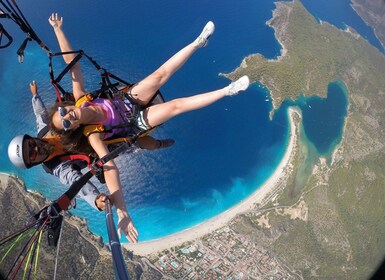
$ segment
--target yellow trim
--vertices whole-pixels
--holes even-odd
[[[92,125],[92,124],[84,127],[83,133],[87,138],[90,134],[95,133],[103,133],[104,131],[104,129],[103,125],[99,124],[100,125],[96,124]]]
[[[75,104],[76,107],[79,107],[85,102],[93,100],[93,98],[91,94],[88,94],[84,95],[77,100]]]
[[[103,140],[103,142],[107,145],[119,143],[126,142],[130,142],[130,143],[132,142],[132,138],[130,137],[120,137],[122,138],[118,138],[109,140]]]
[[[83,134],[87,137],[93,133],[104,133],[104,129],[103,125],[99,125],[95,124],[97,125],[88,125],[84,127]],[[104,141],[107,145],[110,144],[118,143],[123,142],[128,142],[126,141],[132,142],[132,138],[130,137],[120,137],[122,138],[118,138],[109,140],[104,140]],[[74,106],[79,107],[85,102],[93,100],[93,98],[91,94],[87,94],[80,97],[76,102]],[[157,128],[155,126],[154,128],[144,131],[140,133],[139,137],[141,137],[145,136],[150,133]],[[123,92],[127,92],[129,91],[129,87],[128,86],[124,86],[119,88],[119,91]]]

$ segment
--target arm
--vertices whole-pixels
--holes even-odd
[[[137,243],[138,237],[138,232],[134,225],[132,220],[128,213],[122,190],[122,188],[119,175],[119,171],[112,159],[103,166],[105,180],[110,193],[110,197],[112,201],[116,208],[117,214],[119,219],[118,224],[118,233],[121,237],[121,230],[126,235],[129,241],[133,243]],[[102,140],[102,134],[98,133],[94,133],[89,136],[89,141],[94,150],[98,155],[100,159],[109,152],[106,146]]]
[[[32,107],[36,118],[37,130],[38,132],[48,125],[50,121],[49,120],[48,114],[45,106],[40,96],[39,97],[37,86],[35,81],[30,82],[30,90],[32,94]]]
[[[58,16],[58,14],[53,13],[48,19],[50,24],[53,28],[59,44],[60,48],[62,52],[68,52],[73,50],[62,28],[63,18]],[[73,93],[75,100],[79,99],[82,96],[86,94],[84,86],[83,76],[81,71],[79,62],[70,68],[73,89]],[[68,65],[76,56],[76,54],[67,54],[62,56],[64,60]]]

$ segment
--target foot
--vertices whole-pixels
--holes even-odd
[[[33,96],[34,96],[36,95],[38,90],[37,85],[35,81],[32,81],[30,84],[30,90]]]
[[[225,95],[228,96],[232,96],[237,94],[242,91],[245,91],[249,86],[250,82],[248,76],[244,76],[233,82],[227,87],[226,86],[226,91]]]
[[[205,26],[202,31],[201,33],[194,42],[198,48],[205,47],[208,43],[208,41],[211,35],[214,33],[215,29],[214,23],[211,21],[209,21]]]
[[[171,146],[175,143],[175,140],[171,139],[164,139],[162,140],[158,140],[159,145],[158,148],[159,149],[163,148],[167,148]]]

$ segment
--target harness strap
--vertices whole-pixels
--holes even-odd
[[[39,138],[43,138],[50,130],[50,126],[48,125],[44,127],[38,132],[38,133],[37,137]]]
[[[105,132],[105,127],[102,125],[88,125],[84,127],[83,133],[87,138],[90,135],[94,133],[101,133]]]
[[[78,53],[78,55],[68,64],[67,65],[62,72],[58,75],[56,79],[55,79],[52,81],[56,84],[58,84],[64,76],[81,58],[83,54],[83,51],[81,50],[77,51],[65,52],[59,53],[62,55],[74,53]],[[50,57],[52,56],[51,54]]]
[[[107,93],[106,95],[108,100],[109,100],[111,104],[114,108],[119,118],[121,123],[124,123],[125,121],[119,109],[115,103],[114,101],[113,103],[113,99],[111,95],[112,93],[113,95],[112,91],[111,94]],[[122,109],[123,109],[126,107],[123,105]],[[118,102],[120,105],[119,101],[118,99]]]
[[[135,105],[131,103],[132,109],[132,111],[127,110],[126,105],[122,99],[121,99],[119,95],[116,100],[118,101],[119,105],[124,112],[127,119],[130,124],[132,124],[133,123],[135,118],[136,112],[137,111],[135,107],[136,107]],[[118,111],[119,115],[121,115],[121,111],[120,110]],[[122,121],[124,121],[123,118],[123,116],[121,116]]]
[[[113,98],[110,93],[105,94],[108,99],[116,112],[120,120],[120,124],[110,126],[99,124],[86,125],[84,129],[83,134],[88,137],[90,135],[94,133],[111,132],[113,129],[118,128],[133,127],[135,123],[135,119],[137,114],[139,110],[138,109],[139,105],[133,103],[131,98],[128,99],[131,104],[132,102],[132,112],[126,109],[126,104],[122,101],[121,97],[128,98],[128,94],[127,94],[122,91],[118,90],[121,93],[119,94],[116,92],[112,93],[117,101],[118,105],[114,102]],[[93,94],[86,94],[81,97],[76,101],[75,106],[79,107],[85,102],[93,100],[94,98]],[[123,115],[121,111],[124,111],[128,121],[125,120]]]
[[[28,22],[19,8],[15,0],[12,1],[13,5],[7,0],[7,5],[4,1],[0,0],[0,2],[5,9],[7,10],[8,14],[4,14],[6,13],[4,11],[0,9],[0,18],[8,18],[15,22],[20,28],[23,32],[27,34],[28,40],[33,40],[41,47],[46,51],[49,53],[50,51],[48,47],[43,43],[34,31],[31,26]],[[20,58],[20,54],[19,56],[19,60],[21,63]],[[23,60],[23,55],[22,53],[22,58],[21,60]],[[23,42],[22,47],[24,43],[25,42]]]
[[[75,106],[77,107],[81,107],[82,104],[86,102],[90,101],[94,99],[92,95],[91,94],[87,94],[82,96],[75,102]]]
[[[126,142],[122,144],[118,147],[100,159],[95,163],[96,167],[92,169],[83,175],[76,181],[69,188],[56,202],[52,204],[52,209],[59,213],[63,210],[67,210],[71,202],[75,197],[81,189],[91,178],[97,170],[99,168],[104,164],[109,161],[117,157],[121,153],[130,147],[131,147],[132,143],[137,139],[133,138],[131,142]]]
[[[64,155],[59,157],[60,159],[60,161],[81,160],[86,161],[88,166],[90,169],[91,164],[91,160],[90,157],[84,154],[74,154],[72,155]]]
[[[68,93],[61,87],[59,83],[64,76],[73,66],[73,65],[79,61],[84,51],[80,50],[78,51],[71,51],[67,52],[55,53],[49,52],[49,69],[50,81],[53,86],[57,96],[58,101],[61,103],[62,99],[60,95],[64,96]],[[58,76],[55,80],[54,73],[52,63],[52,58],[59,55],[71,54],[73,53],[78,53],[78,54],[63,70]]]
[[[0,49],[8,47],[13,41],[12,35],[11,37],[10,35],[5,29],[1,23],[0,25]],[[3,45],[1,45],[1,42],[3,38],[4,35],[6,39],[7,38],[8,42]],[[7,14],[1,14],[0,12],[0,17],[4,17],[2,16]]]
[[[18,59],[19,63],[23,63],[24,61],[24,51],[26,47],[28,42],[33,40],[29,37],[27,37],[23,42],[17,51]]]

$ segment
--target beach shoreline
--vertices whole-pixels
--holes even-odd
[[[296,122],[294,120],[295,115],[300,116],[300,113],[296,109],[288,108],[288,112],[290,127],[290,139],[283,157],[277,168],[264,184],[248,197],[236,205],[224,212],[208,220],[190,228],[165,237],[153,240],[141,242],[134,244],[121,244],[124,248],[138,255],[150,255],[182,244],[186,242],[192,241],[225,226],[234,218],[240,214],[251,210],[255,208],[257,204],[263,204],[271,200],[272,197],[281,189],[282,183],[290,174],[292,160],[295,154],[298,139]]]

